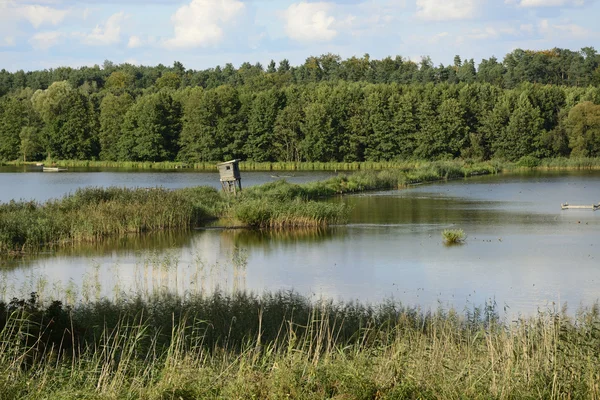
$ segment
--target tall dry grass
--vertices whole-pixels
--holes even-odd
[[[461,312],[441,309],[427,312],[390,302],[372,306],[356,303],[313,302],[292,293],[277,293],[261,297],[245,294],[229,296],[217,293],[209,297],[178,298],[163,296],[145,302],[126,298],[118,303],[104,301],[67,308],[58,303],[42,306],[31,300],[17,300],[0,306],[0,399],[77,398],[140,398],[149,399],[244,398],[352,399],[443,398],[599,398],[600,316],[596,305],[571,315],[552,309],[512,321],[500,318],[492,306]]]

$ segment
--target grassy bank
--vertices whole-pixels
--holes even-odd
[[[416,160],[372,162],[262,162],[244,161],[240,162],[240,170],[245,171],[356,171],[386,170],[390,169],[397,170],[413,170],[422,168],[427,165],[441,165],[445,164],[458,165],[478,165],[485,164],[492,165],[498,170],[511,170],[529,168],[544,170],[548,169],[565,170],[600,170],[600,158],[581,157],[565,158],[551,158],[541,159],[531,156],[527,156],[516,162],[509,162],[502,160],[492,160],[484,162],[477,162],[469,160],[434,161]],[[162,162],[106,161],[72,160],[45,161],[47,165],[54,164],[61,167],[88,168],[110,168],[130,170],[146,170],[150,169],[159,170],[187,169],[201,171],[216,171],[216,165],[219,161],[211,162],[187,163],[166,161]],[[14,166],[35,165],[37,162],[8,161],[0,162],[0,166]]]
[[[14,201],[0,205],[0,250],[1,254],[27,252],[55,246],[67,246],[74,243],[98,241],[105,237],[122,234],[174,229],[186,229],[212,219],[228,219],[230,224],[261,228],[314,227],[346,222],[347,212],[343,204],[323,203],[316,200],[340,194],[379,189],[393,189],[414,183],[471,176],[498,172],[498,167],[492,164],[469,164],[461,162],[437,162],[408,167],[402,169],[378,171],[361,171],[351,174],[342,174],[327,180],[300,185],[279,181],[246,189],[237,197],[227,196],[209,187],[201,187],[172,190],[160,189],[88,188],[78,190],[73,194],[41,204],[33,201]]]
[[[260,297],[244,294],[227,296],[218,293],[209,297],[179,298],[164,296],[145,301],[125,299],[117,303],[105,301],[68,308],[57,302],[40,306],[34,297],[0,305],[0,399],[99,399],[294,398],[298,399],[497,398],[595,398],[599,397],[600,319],[597,306],[584,310],[572,317],[550,310],[525,319],[509,322],[499,319],[492,306],[458,313],[453,310],[427,312],[390,302],[375,306],[353,303],[313,302],[291,293],[278,293]]]
[[[243,171],[346,171],[371,170],[396,169],[413,168],[419,164],[428,163],[425,161],[399,161],[377,162],[264,162],[242,161],[239,168]],[[116,168],[129,170],[134,169],[139,169],[143,170],[152,169],[160,170],[183,169],[188,169],[202,171],[218,171],[216,166],[219,161],[207,162],[188,163],[165,161],[166,162],[104,161],[76,160],[54,160],[43,162],[47,165],[55,165],[60,167],[89,168]],[[38,162],[32,162],[12,161],[10,162],[4,162],[0,165],[11,165],[15,166],[34,165]]]

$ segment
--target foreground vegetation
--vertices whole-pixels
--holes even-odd
[[[0,250],[2,254],[32,251],[54,246],[65,246],[80,242],[92,242],[113,235],[171,229],[185,229],[200,225],[211,219],[228,219],[230,223],[257,228],[276,228],[318,226],[345,222],[348,213],[343,204],[317,202],[318,199],[339,194],[378,189],[391,189],[413,183],[499,172],[497,166],[489,163],[471,164],[456,162],[425,163],[416,168],[407,168],[403,170],[363,171],[348,175],[343,174],[324,181],[298,185],[280,181],[246,189],[237,197],[225,195],[212,188],[200,187],[175,190],[156,189],[93,188],[79,189],[73,194],[41,204],[34,201],[13,201],[0,205]]]
[[[290,398],[304,399],[491,398],[595,398],[599,397],[600,317],[597,305],[581,311],[574,316],[552,310],[541,311],[536,315],[511,321],[500,319],[492,305],[459,313],[454,310],[423,311],[392,302],[372,306],[356,303],[313,302],[292,293],[267,294],[260,297],[247,294],[226,295],[216,293],[207,297],[177,297],[158,295],[148,300],[124,298],[117,302],[101,301],[68,307],[58,302],[40,303],[33,293],[30,299],[0,303],[0,399],[81,399],[103,399]]]

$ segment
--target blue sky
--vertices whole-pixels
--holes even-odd
[[[0,0],[0,67],[12,71],[101,64],[106,60],[151,65],[161,63],[167,65],[179,60],[188,68],[203,69],[230,62],[237,66],[246,61],[266,64],[271,60],[289,59],[294,66],[303,62],[308,56],[329,53],[339,54],[344,58],[369,53],[373,59],[399,55],[417,61],[427,54],[436,65],[452,63],[454,55],[479,60],[493,56],[500,58],[516,48],[530,49],[567,48],[574,50],[590,45],[600,51],[600,0],[337,0],[333,1],[223,0],[115,0],[104,2],[93,0],[76,1],[62,0]]]

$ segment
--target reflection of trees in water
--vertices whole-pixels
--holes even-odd
[[[510,209],[510,204],[492,201],[477,201],[459,198],[428,197],[424,194],[420,197],[377,196],[350,196],[343,200],[351,206],[350,223],[391,224],[449,224],[482,223],[489,225],[522,225],[533,224],[550,225],[558,223],[555,215],[540,213],[535,213],[519,210]]]

